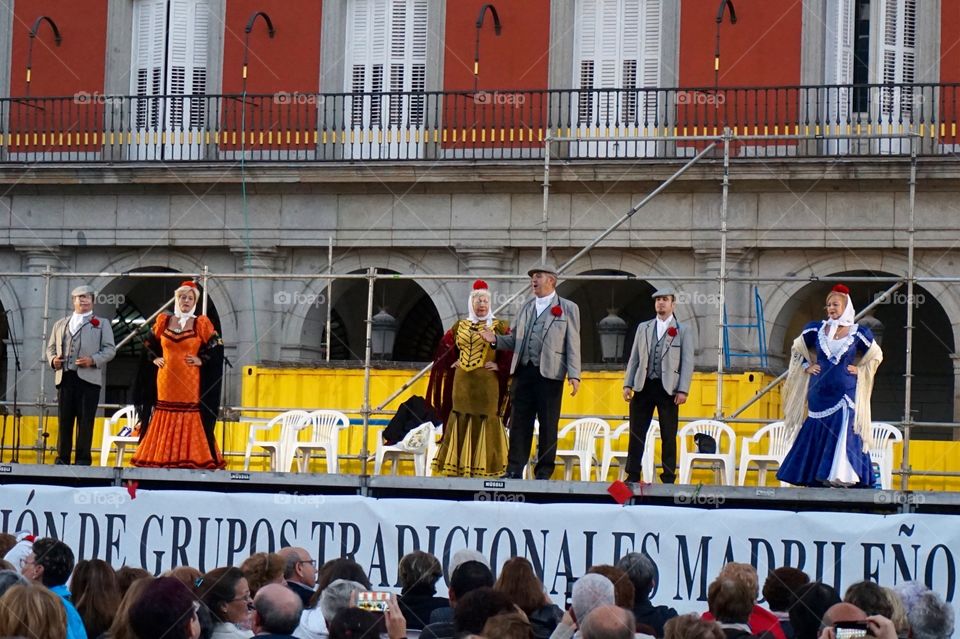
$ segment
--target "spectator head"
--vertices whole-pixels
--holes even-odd
[[[198,584],[197,591],[200,598],[213,614],[218,622],[231,622],[235,624],[247,625],[250,620],[253,604],[248,585],[242,572],[237,567],[221,567],[204,574]]]
[[[453,574],[449,586],[449,598],[451,607],[457,606],[457,601],[473,590],[480,588],[490,588],[494,586],[494,580],[491,570],[483,563],[476,561],[467,561],[459,566]]]
[[[632,612],[621,607],[613,605],[596,607],[586,618],[581,625],[581,635],[583,639],[633,639],[635,633],[636,621]]]
[[[861,621],[865,620],[867,616],[864,611],[852,604],[843,602],[832,605],[824,614],[821,622],[823,626],[831,626],[838,622],[846,622]]]
[[[2,558],[16,545],[17,541],[16,537],[9,533],[0,533],[0,558]]]
[[[864,612],[868,616],[879,615],[892,620],[893,610],[889,600],[883,588],[874,582],[868,581],[861,581],[851,585],[844,594],[843,601],[852,604]]]
[[[61,541],[51,538],[42,538],[35,541],[33,545],[33,560],[34,568],[32,580],[40,582],[48,588],[65,584],[69,579],[74,567],[74,554],[68,545]]]
[[[894,589],[885,587],[883,589],[892,611],[892,615],[890,618],[894,625],[897,632],[898,636],[906,636],[909,631],[909,624],[905,608],[902,600]]]
[[[435,590],[435,584],[442,575],[442,568],[437,558],[431,554],[420,550],[409,553],[400,559],[398,570],[398,576],[401,587],[401,593],[405,594],[415,591],[421,593],[433,594]]]
[[[365,571],[356,561],[346,558],[339,558],[326,562],[319,570],[318,577],[317,590],[322,591],[332,582],[339,579],[343,579],[357,582],[363,584],[367,590],[372,590],[372,585]]]
[[[29,637],[33,639],[61,639],[66,636],[66,610],[60,598],[48,589],[34,584],[22,585],[18,584],[9,588],[0,599],[0,637]]]
[[[528,615],[548,604],[548,600],[541,581],[536,575],[530,562],[525,557],[513,557],[504,564],[494,587],[497,590],[509,596],[518,607]]]
[[[146,578],[152,579],[153,575],[144,569],[127,566],[122,566],[116,573],[117,582],[121,597],[125,595],[133,583],[138,580]],[[195,587],[196,581],[200,576],[199,571],[197,576],[188,586],[192,592]],[[174,572],[178,569],[176,569],[170,572]]]
[[[914,604],[909,610],[907,616],[911,632],[912,639],[947,639],[953,636],[955,621],[954,613],[952,607],[941,599],[940,595],[932,591],[928,591],[919,595]]]
[[[799,569],[791,567],[780,567],[770,572],[763,586],[762,594],[771,611],[786,612],[789,608],[792,602],[796,599],[799,588],[810,581],[808,575]]]
[[[140,639],[197,639],[200,635],[200,625],[197,615],[198,603],[188,589],[178,580],[167,577],[161,577],[148,582],[140,596],[133,604],[129,612],[129,622],[136,636]]]
[[[572,596],[571,607],[576,623],[581,624],[593,610],[601,606],[610,605],[615,605],[615,591],[613,583],[606,577],[599,574],[586,574],[574,583],[572,590]]]
[[[28,585],[30,582],[15,570],[2,570],[0,573],[0,597],[11,587],[15,585]]]
[[[111,625],[121,599],[114,570],[108,563],[99,559],[79,561],[74,570],[70,587],[72,594],[72,600],[83,621],[89,637],[98,637],[108,630]]]
[[[840,603],[840,599],[835,589],[828,585],[820,582],[812,582],[800,587],[797,600],[792,604],[789,610],[789,620],[795,631],[795,639],[816,639],[818,634],[823,616],[832,605]]]
[[[337,579],[328,585],[323,591],[320,597],[319,606],[322,615],[328,624],[336,617],[338,613],[344,609],[352,606],[351,597],[352,593],[358,593],[367,590],[367,587],[358,582],[341,579]]]
[[[695,614],[688,614],[675,617],[666,622],[664,629],[664,639],[725,639],[726,635],[721,627],[717,622],[705,620]]]
[[[171,577],[180,581],[191,591],[197,587],[197,583],[202,579],[203,575],[200,571],[195,568],[188,566],[179,566],[162,574],[163,577]]]
[[[12,570],[16,572],[16,568],[13,564],[8,561],[4,559],[0,559],[0,571]]]
[[[298,547],[286,547],[279,550],[277,554],[282,558],[285,563],[283,576],[285,580],[301,584],[310,588],[314,588],[317,582],[317,565],[306,549]]]
[[[756,569],[750,564],[735,562],[729,562],[722,567],[717,578],[725,578],[739,581],[745,584],[752,594],[753,603],[755,603],[759,594],[759,579]]]
[[[328,625],[329,639],[352,639],[377,638],[385,629],[383,616],[354,607],[347,607],[337,613]]]
[[[484,637],[503,639],[533,639],[534,636],[532,627],[530,622],[524,613],[520,612],[510,612],[495,615],[489,618],[484,625],[482,635]]]
[[[34,536],[26,532],[18,532],[15,537],[16,541],[15,545],[7,551],[4,555],[0,555],[4,559],[13,565],[15,569],[25,576],[29,580],[33,580],[32,576],[28,574],[24,574],[24,565],[28,557],[30,558],[30,569],[33,570],[32,557],[32,548],[34,540]]]
[[[515,612],[516,608],[508,596],[490,587],[485,587],[472,590],[458,600],[458,604],[454,609],[454,625],[457,635],[469,633],[480,634],[489,618],[502,613]]]
[[[481,563],[489,568],[489,562],[485,556],[477,550],[464,548],[455,552],[450,561],[448,567],[448,580],[459,566],[468,561],[476,561]]]
[[[267,634],[292,635],[299,624],[302,610],[302,599],[287,586],[274,583],[263,585],[254,599],[255,612],[253,622],[253,630],[255,634]]]
[[[637,603],[648,601],[651,593],[656,586],[657,567],[651,558],[645,554],[633,552],[626,555],[617,562],[616,567],[624,571],[632,582],[635,592],[634,596]]]
[[[635,590],[632,582],[624,571],[611,565],[596,565],[587,570],[588,574],[595,573],[606,577],[614,584],[616,605],[632,611],[635,595]]]
[[[926,585],[916,581],[905,582],[895,587],[895,591],[899,596],[905,608],[907,616],[912,609],[918,602],[921,596],[930,590]]]
[[[729,577],[719,576],[709,585],[707,597],[709,610],[716,620],[722,623],[746,623],[754,606],[754,593],[748,584],[743,581]]]
[[[151,576],[132,581],[124,594],[114,615],[112,623],[108,632],[110,639],[137,639],[130,622],[130,613],[134,604],[138,602],[147,588],[155,579]],[[206,606],[201,606],[204,610]]]
[[[240,568],[247,580],[251,591],[251,595],[255,597],[260,588],[268,584],[283,584],[286,565],[285,561],[276,553],[254,553],[243,562]]]

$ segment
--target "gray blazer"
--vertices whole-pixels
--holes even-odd
[[[669,346],[665,347],[661,367],[661,382],[669,395],[674,395],[678,392],[689,393],[694,366],[695,347],[692,332],[686,325],[678,323],[674,316],[670,325],[679,331],[675,337],[665,336]],[[641,391],[646,380],[651,341],[656,339],[656,317],[640,324],[637,329],[627,366],[623,386],[630,387],[636,392]]]
[[[544,378],[563,381],[565,376],[580,381],[581,375],[580,323],[578,305],[557,295],[553,305],[543,312],[549,314],[544,332],[544,341],[539,364],[540,373]],[[496,339],[496,350],[514,350],[510,371],[512,375],[515,371],[521,354],[516,349],[523,344],[526,333],[536,320],[535,307],[535,300],[531,299],[520,310],[512,333],[508,335],[498,335]],[[558,317],[553,310],[556,306],[561,309]]]
[[[79,331],[80,347],[78,357],[92,357],[97,367],[77,368],[78,377],[83,380],[99,386],[103,384],[104,367],[116,354],[114,337],[110,321],[105,318],[94,316],[99,321],[99,326],[94,327],[90,320],[84,323]],[[54,325],[46,348],[47,362],[52,368],[53,359],[64,356],[63,349],[64,334],[69,324],[70,315],[57,321]],[[61,382],[63,369],[57,369],[55,373],[55,383],[58,387]]]

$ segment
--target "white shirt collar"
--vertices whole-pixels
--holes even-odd
[[[674,320],[672,313],[666,320],[662,320],[656,315],[657,340],[659,341],[663,336],[667,329]]]
[[[556,291],[554,291],[548,295],[544,297],[536,297],[535,300],[536,313],[537,317],[545,310],[552,305],[553,301],[556,296]]]
[[[68,327],[71,334],[76,333],[88,319],[92,317],[93,313],[91,311],[83,314],[73,313],[69,321]]]

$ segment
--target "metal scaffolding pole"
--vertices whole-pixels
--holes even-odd
[[[915,206],[917,161],[916,146],[917,141],[915,137],[910,137],[911,146],[908,217],[907,295],[905,336],[904,411],[903,423],[904,427],[904,440],[902,452],[900,483],[901,490],[906,490],[909,477],[909,444],[913,419],[911,399],[912,391],[912,349],[914,322],[913,314],[915,289],[914,277],[915,273]]]
[[[730,128],[725,128],[723,138],[723,166],[722,189],[720,213],[720,259],[718,283],[719,289],[719,305],[720,319],[718,325],[716,401],[714,415],[716,420],[721,420],[723,413],[722,403],[723,395],[723,368],[724,360],[723,356],[725,320],[724,316],[725,302],[725,287],[727,248],[727,223],[729,183]]]

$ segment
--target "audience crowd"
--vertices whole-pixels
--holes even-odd
[[[252,555],[238,567],[220,567],[203,574],[191,567],[178,567],[156,578],[143,570],[127,567],[117,570],[99,558],[76,562],[72,549],[60,540],[2,533],[0,543],[0,638],[61,639],[246,639],[250,637],[314,639],[462,639],[626,639],[643,638],[690,639],[842,639],[865,636],[880,639],[948,639],[954,635],[954,612],[941,596],[916,581],[890,588],[868,581],[853,583],[841,596],[832,586],[814,581],[794,567],[772,569],[761,586],[756,570],[749,564],[727,563],[709,586],[704,613],[680,615],[673,608],[650,601],[656,589],[657,567],[648,555],[628,553],[615,565],[596,565],[573,583],[565,611],[553,603],[528,559],[511,557],[495,575],[483,554],[469,550],[457,551],[446,568],[431,554],[417,550],[401,558],[398,568],[400,592],[387,597],[360,595],[373,589],[364,567],[343,557],[318,566],[306,549],[290,547]],[[437,596],[436,584],[446,575],[448,597]]]

